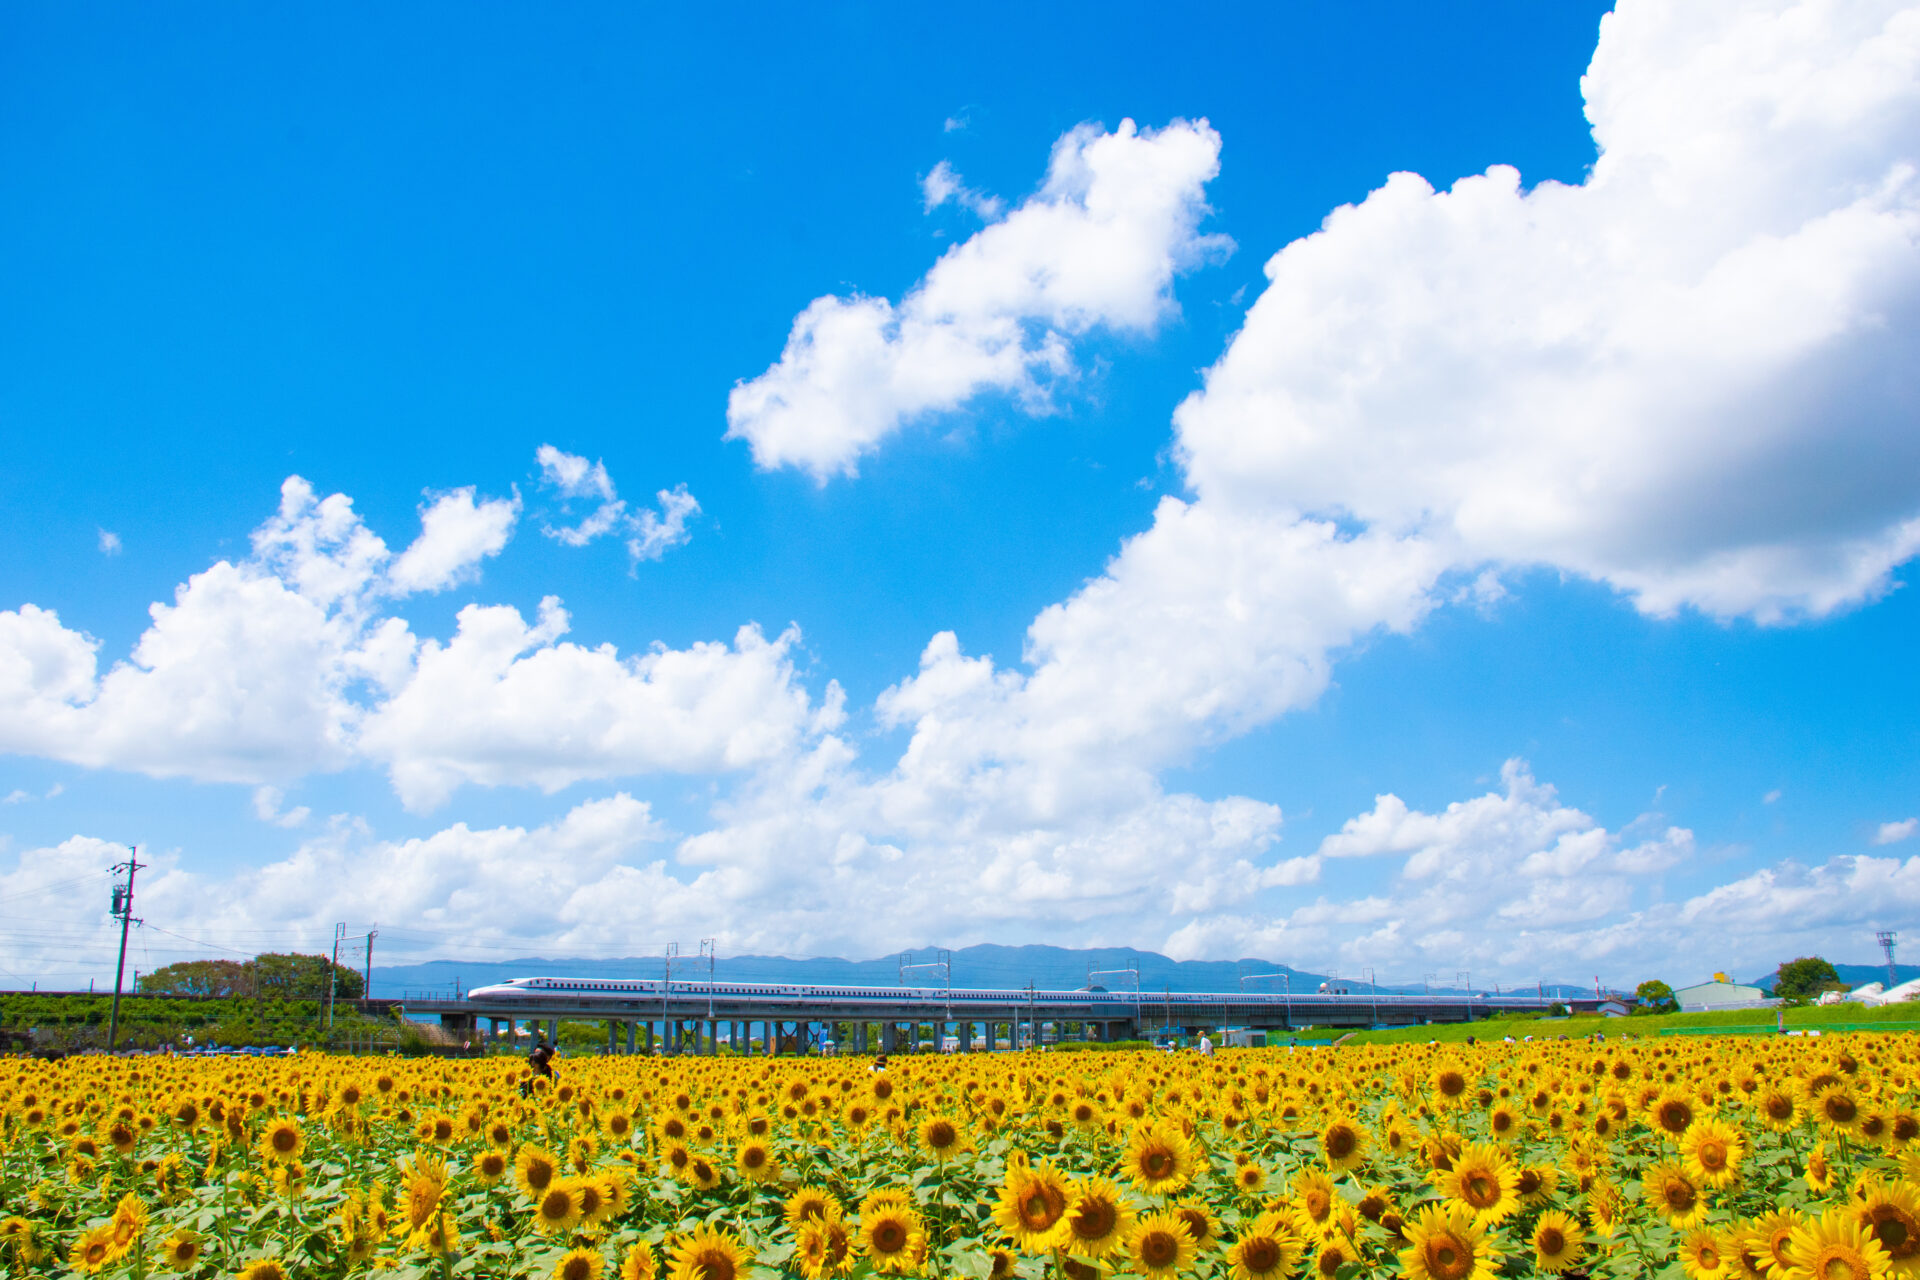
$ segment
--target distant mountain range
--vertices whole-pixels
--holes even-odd
[[[1043,945],[1012,946],[979,945],[951,951],[951,985],[958,987],[1074,990],[1097,984],[1112,990],[1132,990],[1136,971],[1141,991],[1205,992],[1258,991],[1307,993],[1334,981],[1352,991],[1366,991],[1365,977],[1313,973],[1262,958],[1233,961],[1176,961],[1157,953],[1129,948],[1072,949]],[[392,997],[408,992],[464,990],[517,977],[658,978],[665,970],[662,956],[599,960],[533,957],[493,963],[439,961],[374,968],[371,994]],[[719,981],[895,986],[903,981],[900,955],[857,961],[827,957],[797,958],[749,955],[717,958],[710,972]],[[673,975],[678,981],[708,977],[708,965],[698,958],[682,956],[674,961]],[[939,985],[945,980],[938,967],[907,970],[903,977],[911,985]],[[1554,998],[1591,993],[1593,988],[1574,984],[1546,984],[1543,993]],[[924,966],[940,958],[930,949],[910,954],[906,963]],[[1380,984],[1381,992],[1420,992],[1423,985]],[[1445,985],[1435,982],[1435,989],[1451,989],[1453,974]]]

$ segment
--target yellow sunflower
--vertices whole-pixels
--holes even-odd
[[[1685,1093],[1674,1091],[1658,1095],[1647,1108],[1647,1119],[1650,1127],[1670,1141],[1677,1141],[1693,1125],[1697,1112],[1694,1100]]]
[[[709,1225],[697,1231],[675,1238],[669,1252],[669,1274],[672,1280],[737,1280],[754,1261],[754,1254],[732,1231]]]
[[[1092,1177],[1076,1181],[1066,1216],[1068,1230],[1064,1238],[1067,1250],[1080,1257],[1101,1258],[1122,1250],[1135,1220],[1135,1215],[1126,1203],[1120,1188],[1105,1178]]]
[[[491,1186],[498,1184],[509,1170],[511,1166],[505,1151],[490,1147],[479,1154],[473,1161],[473,1171],[482,1185]]]
[[[1071,1191],[1067,1179],[1045,1161],[1035,1165],[1009,1160],[1001,1192],[993,1212],[994,1220],[1022,1251],[1034,1254],[1043,1254],[1062,1244],[1068,1228],[1065,1222]]]
[[[1227,1254],[1230,1280],[1279,1280],[1291,1276],[1303,1253],[1303,1242],[1287,1228],[1277,1216],[1263,1215],[1251,1228],[1243,1230]]]
[[[244,1267],[238,1274],[237,1280],[291,1280],[289,1272],[278,1259],[258,1259]]]
[[[771,1146],[764,1140],[750,1138],[739,1144],[735,1154],[734,1165],[742,1178],[754,1183],[765,1183],[779,1181],[780,1169],[774,1158]]]
[[[1891,1259],[1874,1235],[1847,1208],[1831,1209],[1819,1218],[1799,1224],[1791,1234],[1792,1265],[1784,1272],[1782,1280],[1884,1280],[1892,1271]]]
[[[619,1280],[657,1280],[658,1270],[652,1245],[643,1238],[630,1248],[623,1259],[619,1271]]]
[[[163,1243],[159,1252],[160,1261],[170,1269],[183,1272],[193,1270],[201,1260],[203,1249],[199,1233],[187,1228],[181,1228],[172,1233]]]
[[[515,1157],[514,1166],[516,1183],[522,1192],[536,1202],[560,1174],[561,1165],[550,1152],[530,1144],[522,1147]]]
[[[262,1158],[270,1162],[288,1162],[298,1159],[305,1149],[305,1136],[299,1124],[290,1118],[282,1117],[270,1122],[262,1133],[259,1144],[259,1150]]]
[[[1834,1083],[1811,1094],[1809,1110],[1825,1131],[1837,1136],[1853,1136],[1859,1133],[1863,1111],[1857,1094],[1844,1083]]]
[[[1219,1246],[1221,1235],[1221,1225],[1205,1201],[1197,1197],[1185,1197],[1172,1204],[1169,1211],[1185,1224],[1197,1250],[1204,1253]]]
[[[1650,1167],[1642,1174],[1642,1194],[1647,1203],[1674,1228],[1683,1230],[1700,1224],[1706,1217],[1710,1207],[1707,1198],[1679,1165],[1668,1161]]]
[[[1487,1143],[1468,1143],[1454,1159],[1452,1168],[1437,1178],[1437,1187],[1446,1198],[1461,1204],[1474,1213],[1478,1221],[1484,1224],[1497,1223],[1517,1212],[1520,1206],[1518,1192],[1519,1170],[1503,1149]]]
[[[805,1223],[815,1220],[840,1220],[845,1213],[839,1201],[829,1192],[817,1186],[803,1186],[790,1194],[784,1203],[783,1216],[788,1227],[797,1232]]]
[[[807,1219],[798,1230],[796,1253],[800,1269],[807,1280],[828,1280],[832,1277],[844,1277],[851,1274],[858,1262],[853,1234],[838,1217]]]
[[[1794,1264],[1796,1255],[1792,1237],[1808,1220],[1806,1215],[1798,1210],[1782,1209],[1765,1214],[1754,1222],[1749,1231],[1749,1240],[1770,1274],[1776,1272],[1784,1275]]]
[[[1504,1258],[1472,1210],[1462,1203],[1445,1202],[1424,1208],[1403,1230],[1409,1245],[1399,1253],[1406,1280],[1493,1280]]]
[[[1327,1167],[1336,1173],[1349,1171],[1364,1161],[1368,1144],[1366,1131],[1355,1119],[1345,1116],[1336,1116],[1322,1127],[1318,1139],[1319,1152]]]
[[[1713,1189],[1726,1188],[1738,1179],[1740,1164],[1745,1154],[1745,1143],[1740,1131],[1714,1117],[1709,1116],[1696,1121],[1679,1140],[1687,1174],[1697,1182]]]
[[[1730,1249],[1726,1240],[1716,1231],[1702,1227],[1690,1231],[1680,1244],[1679,1259],[1688,1280],[1726,1280],[1737,1273],[1738,1262],[1735,1255],[1737,1251]]]
[[[1315,1251],[1306,1274],[1331,1280],[1340,1275],[1343,1269],[1359,1262],[1360,1255],[1351,1238],[1343,1233],[1335,1233],[1324,1237]]]
[[[1296,1231],[1303,1237],[1310,1239],[1318,1237],[1331,1221],[1338,1197],[1331,1179],[1324,1171],[1312,1168],[1303,1168],[1295,1173],[1290,1182],[1292,1198],[1292,1215]]]
[[[1904,1277],[1920,1276],[1920,1198],[1912,1187],[1902,1184],[1875,1183],[1869,1186],[1863,1199],[1851,1210],[1861,1224],[1868,1229],[1889,1257],[1893,1274]]]
[[[110,1224],[102,1224],[78,1236],[69,1254],[69,1265],[76,1271],[89,1274],[97,1271],[114,1260],[112,1237]]]
[[[568,1251],[557,1261],[551,1274],[551,1280],[599,1280],[604,1270],[604,1258],[598,1249],[582,1248],[577,1247]]]
[[[1121,1161],[1122,1172],[1137,1190],[1147,1194],[1164,1195],[1184,1190],[1195,1174],[1195,1163],[1192,1146],[1180,1126],[1167,1120],[1146,1121],[1134,1127]]]
[[[1168,1280],[1192,1269],[1198,1252],[1184,1223],[1171,1213],[1160,1212],[1142,1219],[1134,1226],[1126,1241],[1125,1255],[1128,1270],[1152,1280]]]
[[[1793,1094],[1778,1088],[1768,1088],[1760,1093],[1753,1104],[1765,1127],[1774,1132],[1786,1132],[1794,1127],[1797,1117],[1797,1107]]]
[[[889,1203],[870,1212],[863,1210],[856,1238],[857,1245],[878,1273],[916,1275],[923,1269],[927,1244],[926,1235],[919,1215],[910,1208]]]
[[[427,1227],[439,1208],[447,1181],[446,1164],[436,1156],[423,1153],[416,1156],[409,1165],[402,1166],[405,1179],[404,1220],[397,1225],[397,1233],[409,1234],[416,1233]]]
[[[915,1135],[918,1147],[941,1162],[951,1159],[967,1150],[965,1130],[957,1123],[948,1117],[935,1114],[923,1118],[916,1128]]]
[[[1804,1176],[1810,1190],[1817,1192],[1826,1192],[1834,1186],[1835,1175],[1824,1141],[1816,1144],[1808,1154],[1805,1165]]]
[[[533,1224],[541,1231],[551,1233],[570,1231],[581,1222],[582,1207],[575,1187],[571,1180],[558,1180],[551,1183],[537,1201]]]
[[[1531,1237],[1535,1269],[1544,1273],[1559,1274],[1578,1264],[1584,1252],[1584,1232],[1576,1220],[1564,1212],[1549,1209],[1541,1214]]]

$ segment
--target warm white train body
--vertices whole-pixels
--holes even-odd
[[[1323,1003],[1431,1003],[1484,998],[1484,994],[1313,993],[1258,992],[1202,993],[1082,990],[972,989],[934,987],[870,987],[811,984],[745,983],[673,980],[669,988],[664,979],[621,979],[558,977],[528,977],[471,989],[466,997],[477,1002],[604,999],[611,1001],[709,996],[726,1001],[729,1007],[760,1004],[783,1007],[819,1003],[838,1006],[923,1004],[929,1008],[961,1010],[969,1006],[990,1007],[1063,1005],[1105,1007],[1131,1012],[1145,1006],[1156,1009],[1222,1005],[1287,1007]]]

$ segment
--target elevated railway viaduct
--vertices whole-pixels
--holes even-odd
[[[842,1051],[908,1052],[928,1038],[936,1048],[949,1037],[961,1047],[1009,1048],[1065,1038],[1070,1024],[1079,1038],[1102,1042],[1151,1038],[1158,1034],[1241,1029],[1286,1035],[1309,1027],[1349,1029],[1474,1021],[1502,1014],[1544,1011],[1555,1003],[1586,1013],[1597,1007],[1598,999],[1462,993],[1405,994],[1374,992],[1283,994],[868,988],[546,978],[475,989],[461,998],[416,998],[399,1001],[410,1016],[438,1015],[443,1026],[456,1035],[497,1041],[523,1027],[552,1038],[560,1021],[605,1023],[609,1052],[716,1052],[722,1041],[736,1048],[756,1042],[762,1054],[803,1051],[832,1038]]]

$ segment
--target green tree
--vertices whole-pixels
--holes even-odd
[[[179,962],[140,976],[135,989],[143,994],[324,1000],[329,995],[329,968],[337,980],[336,994],[340,1000],[354,1000],[362,994],[362,975],[349,967],[332,964],[325,955],[267,953],[246,961],[206,960]]]
[[[329,969],[337,980],[336,994],[342,999],[358,999],[362,988],[362,977],[352,969],[331,963],[327,956],[296,953],[268,953],[257,956],[249,963],[254,972],[255,992],[263,998],[296,999],[325,999],[329,992]]]
[[[228,997],[251,992],[248,963],[230,960],[196,960],[172,964],[139,976],[135,986],[139,993],[164,995]]]
[[[1828,991],[1843,991],[1847,989],[1831,963],[1822,957],[1799,957],[1781,964],[1773,978],[1773,993],[1777,996],[1793,1002],[1807,1002]]]
[[[1641,982],[1635,990],[1636,1001],[1635,1014],[1661,1014],[1675,1012],[1679,1008],[1672,989],[1665,981],[1655,979]]]

